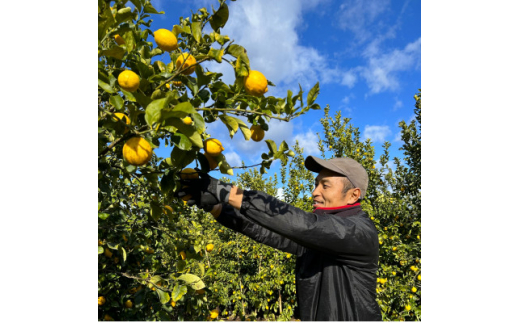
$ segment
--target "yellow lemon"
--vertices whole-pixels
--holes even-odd
[[[172,300],[171,302],[171,306],[174,307],[175,307],[176,303],[176,302]]]
[[[417,279],[420,280],[421,280],[421,275],[418,275]]]
[[[104,304],[105,304],[106,300],[104,296],[99,296],[98,299],[98,305],[101,306]]]
[[[213,157],[217,156],[222,153],[221,152],[225,150],[221,143],[218,139],[211,138],[204,141],[204,151],[208,154]]]
[[[129,70],[124,70],[126,71],[121,72],[118,77],[118,83],[121,88],[129,92],[133,92],[137,90],[139,88],[140,80],[138,75],[134,72]]]
[[[195,70],[196,59],[191,55],[187,53],[184,53],[178,57],[175,63],[177,70],[184,70],[183,72],[180,72],[185,75],[189,75],[193,73]],[[188,68],[187,70],[183,69]]]
[[[182,260],[185,260],[186,258],[186,253],[183,251],[180,252],[180,253]]]
[[[410,305],[406,305],[405,308],[408,312],[409,311],[411,310],[411,306]]]
[[[170,87],[170,84],[166,84],[166,86],[169,90]]]
[[[177,40],[176,36],[170,31],[166,29],[160,29],[154,32],[154,39],[160,49],[170,52],[178,48]]]
[[[190,125],[192,124],[192,120],[191,117],[188,116],[184,118],[183,117],[182,122],[186,125]]]
[[[206,251],[209,252],[210,252],[214,249],[214,245],[212,244],[208,244],[206,247]]]
[[[218,310],[212,310],[211,312],[210,310],[210,315],[211,319],[213,319],[217,318],[219,313],[218,314]]]
[[[192,168],[186,168],[182,170],[180,176],[182,180],[194,179],[198,179],[199,177],[199,176],[196,170]]]
[[[215,159],[207,153],[205,151],[204,155],[208,161],[210,170],[211,170],[215,169],[218,165],[217,161],[213,160]]]
[[[392,250],[395,251],[397,250],[397,247],[393,247]]]
[[[414,287],[411,288],[413,289],[411,289],[413,293],[414,293],[418,290]]]
[[[117,33],[114,37],[115,41],[118,45],[122,45],[125,44],[125,40],[119,35]]]
[[[140,137],[134,137],[128,140],[127,140],[123,147],[123,156],[126,161],[130,164],[135,166],[139,166],[143,165],[147,163],[151,160],[152,156],[152,149],[150,145],[144,138]]]
[[[128,125],[130,125],[130,120],[127,115],[126,115],[123,113],[114,113],[114,116],[116,116],[111,119],[114,121],[118,121],[118,119],[124,122]],[[125,127],[124,133],[126,133],[128,132],[128,128]]]
[[[251,139],[256,142],[257,142],[261,141],[264,137],[265,136],[265,132],[261,127],[260,125],[254,125],[250,128],[251,132]]]
[[[248,75],[245,80],[244,84],[246,93],[250,95],[257,96],[261,96],[268,91],[268,86],[267,80],[261,72],[253,70],[250,70]]]
[[[126,300],[124,304],[125,308],[132,308],[133,304],[131,300]]]
[[[153,254],[154,252],[155,251],[151,248],[149,248],[147,247],[145,251],[145,252],[149,254]]]
[[[395,270],[394,272],[393,270],[392,275],[394,275],[395,277],[396,273]]]
[[[172,84],[177,87],[179,87],[183,85],[184,84],[180,81],[172,81]]]
[[[105,256],[109,257],[110,259],[112,256],[112,252],[107,248],[106,247],[104,252]]]

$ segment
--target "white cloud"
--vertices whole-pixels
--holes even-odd
[[[358,41],[362,42],[373,37],[373,32],[370,27],[377,17],[382,14],[388,9],[390,2],[389,0],[348,0],[341,3],[338,13],[338,24],[341,29],[346,30],[350,30]]]
[[[402,50],[395,49],[392,52],[369,58],[368,66],[363,68],[361,75],[367,82],[370,89],[371,93],[378,93],[387,90],[393,91],[399,89],[399,82],[397,76],[397,72],[408,70],[420,67],[421,45],[421,38],[419,38],[414,42],[409,44]]]
[[[284,192],[283,188],[279,188],[277,189],[276,198],[278,198],[279,200],[283,200],[284,198]]]
[[[276,84],[276,88],[271,87],[268,94],[285,96],[287,87],[298,90],[297,83],[301,83],[304,91],[310,89],[318,80],[323,83],[332,82],[341,77],[339,71],[328,67],[327,57],[319,53],[315,48],[300,46],[297,31],[304,23],[302,16],[304,11],[315,7],[319,1],[308,1],[288,0],[284,1],[268,0],[249,0],[230,3],[230,16],[227,24],[223,29],[223,33],[227,34],[239,44],[245,47],[250,61],[250,67],[254,70],[259,70],[271,81]]]
[[[317,134],[309,130],[305,133],[302,133],[295,135],[291,146],[295,144],[297,140],[299,144],[299,146],[303,148],[303,154],[304,156],[311,155],[319,155],[320,153],[318,146],[318,139]]]
[[[233,167],[242,165],[242,159],[236,152],[232,151],[225,154],[226,161]]]
[[[343,77],[341,83],[342,85],[346,85],[348,88],[352,88],[355,84],[357,80],[357,77],[354,70],[349,70],[349,71],[343,74]]]
[[[401,145],[405,143],[404,142],[401,138],[401,133],[399,130],[398,134],[397,132],[393,140],[393,142],[394,142]]]
[[[374,126],[366,125],[363,134],[363,140],[370,138],[372,142],[384,142],[386,136],[391,135],[391,131],[389,127],[387,126]]]
[[[396,97],[395,99],[395,103],[393,107],[393,111],[395,111],[403,106],[403,102]]]

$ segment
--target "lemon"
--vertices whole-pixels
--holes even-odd
[[[180,81],[172,81],[172,84],[175,86],[179,87],[183,85],[184,84]]]
[[[244,87],[245,85],[245,90],[247,94],[257,96],[261,96],[268,91],[268,86],[267,80],[263,74],[259,71],[251,70],[245,80]]]
[[[113,321],[114,320],[110,315],[106,314],[105,313],[104,320],[107,321]]]
[[[211,170],[215,169],[218,165],[217,161],[213,160],[215,159],[207,153],[204,153],[204,155],[208,161],[210,170]]]
[[[157,44],[159,48],[165,51],[170,52],[176,49],[177,49],[177,39],[175,35],[170,31],[166,29],[160,29],[154,32],[154,39]]]
[[[170,84],[166,84],[166,86],[169,90],[170,88]]]
[[[125,44],[125,40],[119,35],[117,33],[114,37],[115,41],[118,45],[122,45]]]
[[[192,168],[186,168],[182,170],[180,176],[182,180],[197,179],[199,178],[199,176],[196,170]]]
[[[251,133],[251,139],[256,142],[257,142],[261,141],[264,137],[265,136],[265,132],[261,127],[260,125],[254,125],[250,127]]]
[[[109,257],[110,259],[112,256],[112,252],[107,248],[106,247],[104,252],[105,256]]]
[[[408,312],[409,311],[411,310],[411,306],[410,305],[406,305],[405,308]]]
[[[180,72],[185,75],[189,75],[193,73],[195,70],[196,59],[191,55],[187,53],[184,53],[178,57],[175,63],[177,70],[184,70],[184,71]],[[188,68],[187,70],[183,69]]]
[[[128,140],[127,140],[123,147],[123,156],[126,161],[130,164],[135,166],[139,166],[143,165],[147,163],[151,160],[152,156],[152,149],[150,145],[144,138],[140,137],[134,137]]]
[[[104,296],[99,296],[98,299],[98,305],[101,306],[105,304],[106,300]]]
[[[137,90],[139,88],[140,80],[138,75],[134,72],[129,70],[124,70],[126,71],[121,72],[118,77],[118,83],[120,87],[124,90],[129,92],[133,92]]]
[[[211,138],[204,141],[204,151],[208,154],[213,157],[217,156],[222,153],[221,152],[225,150],[221,143],[218,139]]]
[[[210,310],[210,315],[211,319],[213,319],[217,318],[219,313],[218,314],[218,310],[212,310],[211,312]]]
[[[417,290],[416,287],[412,287],[412,289],[411,289],[414,294]]]
[[[176,303],[175,301],[171,301],[171,306],[174,307],[175,307]]]
[[[154,250],[150,248],[147,247],[145,251],[145,252],[149,254],[153,254],[154,252]]]
[[[418,275],[417,279],[420,280],[421,280],[421,275]]]
[[[193,121],[192,121],[191,117],[188,116],[184,118],[183,117],[182,122],[186,125],[191,125]]]
[[[126,300],[124,304],[125,308],[132,308],[133,304],[131,300]]]
[[[130,120],[127,115],[126,115],[123,113],[114,113],[115,117],[112,118],[113,121],[118,121],[118,119],[124,122],[128,125],[130,125]],[[128,128],[125,127],[124,133],[126,133],[128,132]]]
[[[186,253],[183,251],[180,252],[180,253],[182,260],[185,260],[186,258]]]
[[[208,244],[206,247],[206,251],[209,252],[210,252],[214,249],[214,245],[212,244]]]

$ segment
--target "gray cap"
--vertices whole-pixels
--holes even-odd
[[[360,200],[365,196],[368,185],[368,174],[361,164],[353,159],[347,157],[343,158],[335,158],[328,160],[321,159],[313,156],[308,156],[305,160],[305,167],[311,171],[318,173],[324,168],[342,175],[346,176],[349,181],[353,184],[355,188],[359,188],[361,192]]]

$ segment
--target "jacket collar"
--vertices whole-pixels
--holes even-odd
[[[354,204],[337,207],[323,208],[317,207],[319,208],[314,209],[313,213],[320,215],[327,214],[333,214],[342,213],[342,215],[344,215],[348,216],[353,215],[361,211],[361,207],[359,202]]]

